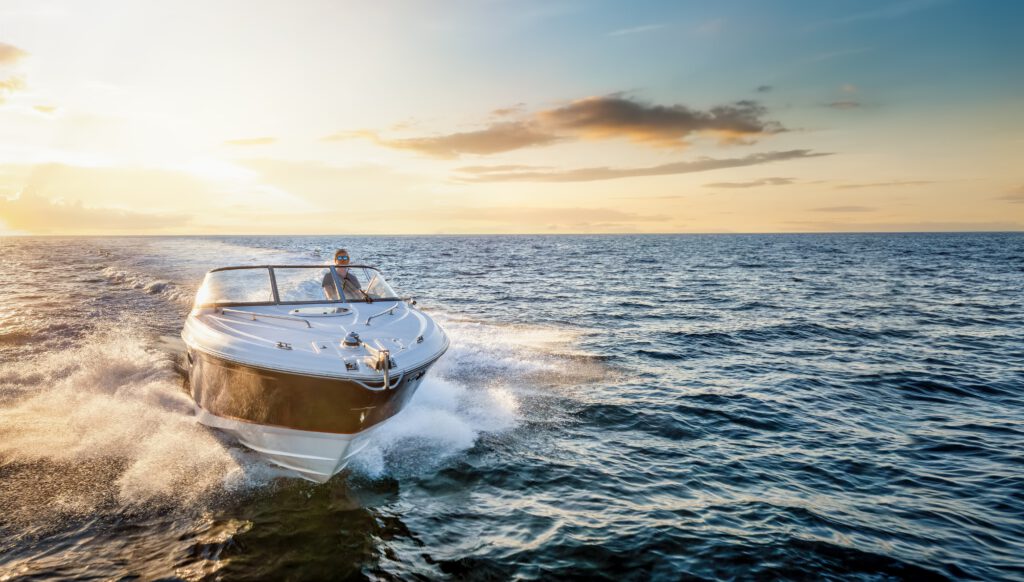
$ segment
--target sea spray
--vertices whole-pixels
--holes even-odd
[[[191,401],[181,388],[182,378],[175,373],[172,356],[157,350],[125,321],[91,335],[75,350],[46,356],[19,371],[15,365],[3,374],[5,390],[21,394],[0,411],[0,458],[37,474],[36,478],[61,480],[60,506],[75,512],[87,512],[111,502],[125,506],[168,505],[182,507],[195,503],[218,491],[243,489],[266,482],[268,475],[255,456],[233,446],[193,419]],[[2,496],[6,504],[16,502],[7,493]]]
[[[405,410],[374,432],[368,446],[353,460],[352,469],[358,473],[374,478],[407,474],[421,474],[435,470],[452,456],[470,449],[481,434],[502,432],[513,428],[519,421],[518,403],[511,391],[501,388],[483,388],[475,390],[464,385],[428,375],[414,397]]]

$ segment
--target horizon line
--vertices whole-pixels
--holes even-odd
[[[273,237],[372,237],[441,237],[464,236],[468,237],[491,236],[673,236],[704,236],[713,235],[722,236],[745,235],[890,235],[939,234],[1024,234],[1024,229],[1018,230],[887,231],[801,231],[791,232],[769,231],[739,231],[735,232],[721,231],[693,232],[607,233],[577,232],[546,233],[532,232],[510,233],[360,233],[269,234],[251,233],[229,234],[205,234],[201,233],[185,234],[54,234],[50,233],[0,234],[0,239],[5,238],[133,238],[142,237],[189,238]]]

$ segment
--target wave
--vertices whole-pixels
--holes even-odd
[[[433,472],[447,460],[474,447],[480,438],[508,433],[519,427],[525,420],[536,421],[549,412],[531,397],[552,387],[573,385],[606,375],[608,368],[598,359],[588,358],[575,346],[581,331],[543,326],[506,325],[463,319],[444,313],[433,313],[434,317],[447,329],[452,343],[448,352],[431,371],[406,409],[374,433],[372,443],[353,460],[352,469],[360,475],[375,478]]]
[[[141,329],[137,322],[123,320],[106,324],[81,340],[75,349],[0,367],[0,454],[6,473],[0,496],[5,506],[33,508],[16,519],[35,519],[41,505],[61,515],[84,515],[98,511],[133,511],[152,506],[187,508],[219,497],[265,486],[284,474],[217,431],[195,423],[192,402],[182,387],[183,379],[175,370],[175,359],[158,340],[130,330]],[[475,323],[451,325],[452,347],[430,374],[405,411],[375,432],[369,447],[353,460],[353,473],[372,478],[436,470],[440,463],[473,447],[481,436],[514,430],[523,418],[521,395],[539,388],[538,378],[547,384],[564,380],[557,370],[566,368],[569,356],[556,356],[552,352],[569,352],[573,333],[550,329],[524,329]],[[62,475],[61,487],[51,492],[48,504],[22,498],[39,494],[38,488],[24,487],[25,481],[49,481],[54,474]]]
[[[156,506],[188,507],[215,494],[245,490],[266,483],[275,475],[248,453],[229,444],[193,420],[191,402],[181,388],[181,378],[175,372],[172,358],[151,346],[146,339],[124,331],[133,327],[123,322],[90,335],[78,348],[4,370],[0,392],[13,398],[0,411],[0,453],[6,472],[0,496],[6,507],[22,508],[7,516],[10,520],[49,520],[56,515],[87,515],[110,510],[133,511]],[[49,498],[47,503],[21,501],[41,494]],[[25,487],[23,482],[37,482],[44,487]]]
[[[175,304],[187,307],[191,306],[198,284],[194,287],[186,285],[181,285],[165,279],[157,278],[147,274],[113,267],[108,267],[102,270],[102,274],[108,282],[130,289],[137,289],[151,295],[162,295]]]

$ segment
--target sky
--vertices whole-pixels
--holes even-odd
[[[580,233],[957,231],[1024,230],[1024,3],[978,0],[644,2],[491,0],[422,2],[264,1],[0,0],[0,235]]]

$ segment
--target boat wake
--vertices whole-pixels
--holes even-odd
[[[0,391],[4,404],[0,409],[0,472],[0,509],[11,522],[40,516],[21,515],[22,510],[38,514],[41,508],[64,517],[157,507],[187,507],[216,493],[244,490],[268,482],[274,474],[240,448],[233,447],[193,421],[190,401],[182,389],[173,358],[144,339],[123,331],[133,326],[119,324],[89,336],[78,348],[32,361],[22,366],[5,364],[0,371]]]
[[[182,286],[163,278],[156,278],[150,275],[121,268],[107,267],[101,271],[108,282],[127,288],[140,290],[151,295],[160,295],[172,302],[182,307],[189,307],[196,292],[196,287]]]
[[[145,328],[130,321],[111,322],[84,338],[74,349],[0,365],[0,512],[7,523],[27,524],[88,516],[200,508],[218,499],[243,494],[270,484],[283,473],[219,432],[197,424],[175,358],[157,338],[130,331]],[[550,344],[566,340],[553,330],[516,334],[500,326],[449,321],[453,347],[428,376],[407,409],[376,431],[367,448],[353,459],[352,473],[371,479],[428,473],[473,447],[483,435],[508,432],[519,425],[524,415],[523,399],[560,365],[552,361]]]
[[[607,366],[586,357],[575,348],[579,331],[539,326],[510,326],[465,319],[443,313],[430,313],[446,329],[451,339],[449,350],[430,373],[405,410],[374,432],[367,447],[354,458],[350,467],[355,472],[369,477],[421,475],[433,472],[454,457],[473,448],[482,436],[494,436],[513,431],[526,421],[551,420],[563,407],[547,407],[542,400],[553,395],[566,397],[557,390],[584,382],[590,382],[607,375]]]

